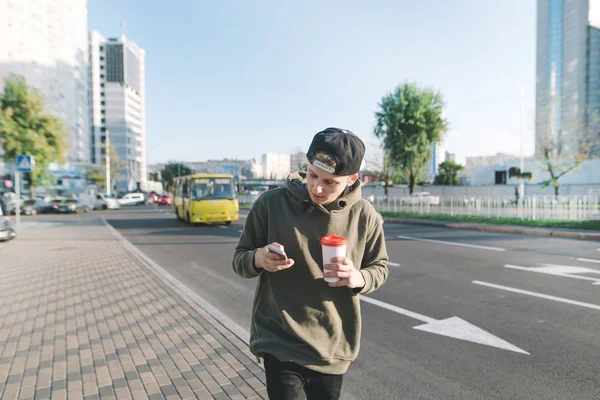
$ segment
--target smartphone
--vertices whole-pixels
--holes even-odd
[[[287,260],[287,256],[285,252],[286,251],[281,250],[278,248],[272,245],[268,245],[267,248],[269,252],[279,255],[282,260]]]

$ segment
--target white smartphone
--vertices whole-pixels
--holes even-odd
[[[285,252],[286,251],[281,250],[278,248],[272,245],[268,245],[267,248],[269,252],[279,255],[282,260],[287,260],[287,256]]]

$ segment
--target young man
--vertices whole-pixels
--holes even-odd
[[[361,330],[359,295],[373,292],[384,283],[388,274],[387,263],[388,259],[380,217],[371,204],[362,198],[358,173],[364,158],[365,147],[362,141],[350,131],[334,128],[329,128],[316,134],[307,153],[309,163],[307,174],[291,174],[284,187],[266,192],[257,199],[249,213],[233,259],[233,269],[243,278],[259,278],[254,301],[250,345],[250,351],[264,360],[269,398],[276,400],[299,399],[340,399],[343,375],[358,354]],[[347,238],[346,256],[323,260],[320,240],[329,233]],[[285,252],[286,259],[266,248],[270,244]],[[328,283],[323,278],[337,277],[340,281]],[[323,272],[324,265],[329,272]]]

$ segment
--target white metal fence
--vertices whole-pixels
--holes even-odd
[[[369,196],[377,211],[408,212],[420,214],[430,214],[454,216],[477,216],[491,218],[514,218],[532,220],[581,220],[600,219],[599,206],[600,200],[599,191],[590,191],[587,196],[530,196],[516,200],[515,196],[477,197],[458,196],[454,197],[450,196],[439,197],[439,204],[429,204],[430,199],[419,200],[411,197],[388,197],[387,202],[383,196],[377,197]],[[238,196],[240,203],[253,203],[259,195],[242,195]]]
[[[419,202],[408,198],[390,198],[386,201],[384,197],[372,198],[374,206],[380,211],[409,212],[420,214],[433,214],[455,216],[477,216],[491,218],[514,218],[532,220],[587,220],[600,218],[599,209],[599,196],[597,191],[585,196],[532,196],[517,200],[514,196],[510,197],[440,197],[439,204],[430,204],[426,201]]]

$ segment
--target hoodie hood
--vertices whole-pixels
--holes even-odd
[[[349,211],[353,205],[362,199],[361,183],[359,178],[352,186],[345,189],[341,196],[335,201],[325,206],[314,203],[310,197],[306,184],[306,178],[307,174],[304,172],[297,172],[289,175],[286,181],[286,188],[289,194],[301,204],[308,211],[319,210],[327,214],[332,214]]]

